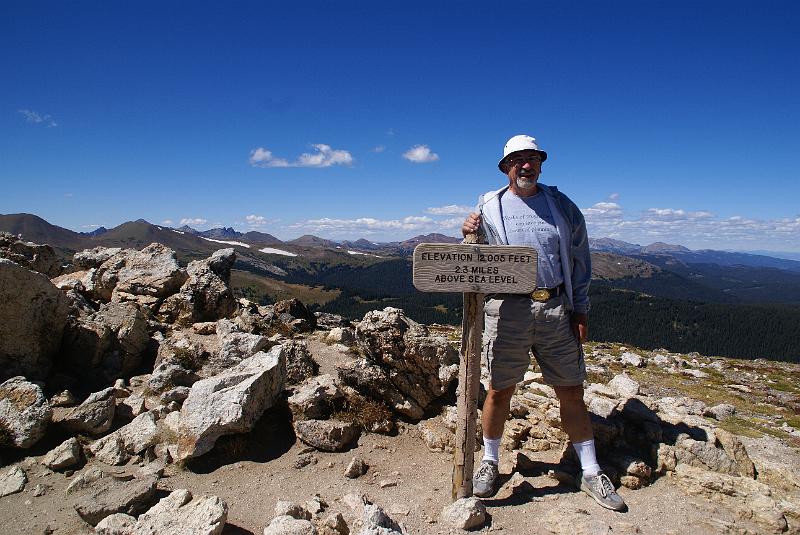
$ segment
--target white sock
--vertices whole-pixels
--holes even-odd
[[[584,476],[589,477],[597,475],[598,473],[602,471],[597,461],[594,441],[593,439],[586,441],[572,444],[579,458]]]
[[[484,453],[483,460],[488,460],[494,462],[495,464],[499,464],[499,448],[502,438],[492,439],[483,436],[484,449]]]

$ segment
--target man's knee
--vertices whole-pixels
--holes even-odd
[[[499,390],[489,388],[487,395],[486,402],[495,405],[504,405],[509,403],[515,391],[516,385]]]
[[[574,403],[579,401],[583,402],[584,391],[582,383],[581,385],[569,386],[554,386],[554,389],[558,398],[562,402],[572,402]]]

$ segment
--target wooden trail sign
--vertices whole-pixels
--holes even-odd
[[[454,499],[472,496],[472,481],[475,445],[483,322],[483,294],[494,293],[528,293],[534,290],[536,285],[537,257],[535,249],[528,247],[468,243],[464,244],[419,244],[413,252],[413,284],[419,291],[432,292],[464,292],[461,349],[457,399],[457,424],[452,483],[452,495]],[[468,235],[468,239],[474,239],[474,235]]]

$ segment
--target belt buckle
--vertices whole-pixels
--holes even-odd
[[[533,300],[539,302],[547,302],[550,298],[550,292],[546,289],[535,289],[530,295]]]

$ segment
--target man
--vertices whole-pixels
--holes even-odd
[[[521,381],[530,364],[529,350],[533,352],[545,381],[553,387],[559,400],[562,426],[569,437],[581,462],[582,472],[578,476],[578,486],[602,506],[614,510],[624,510],[625,504],[597,462],[589,414],[583,401],[583,384],[586,374],[581,342],[587,339],[589,302],[587,294],[591,275],[590,256],[585,221],[578,207],[557,188],[538,183],[542,165],[548,154],[538,148],[535,138],[518,134],[507,141],[498,168],[508,176],[509,184],[499,190],[486,193],[479,200],[479,213],[469,214],[462,227],[463,236],[481,231],[490,244],[533,246],[538,252],[537,290],[531,294],[494,294],[487,296],[485,307],[484,354],[489,366],[490,384],[482,415],[484,457],[473,479],[473,493],[480,497],[491,496],[496,490],[500,443],[516,384]]]

